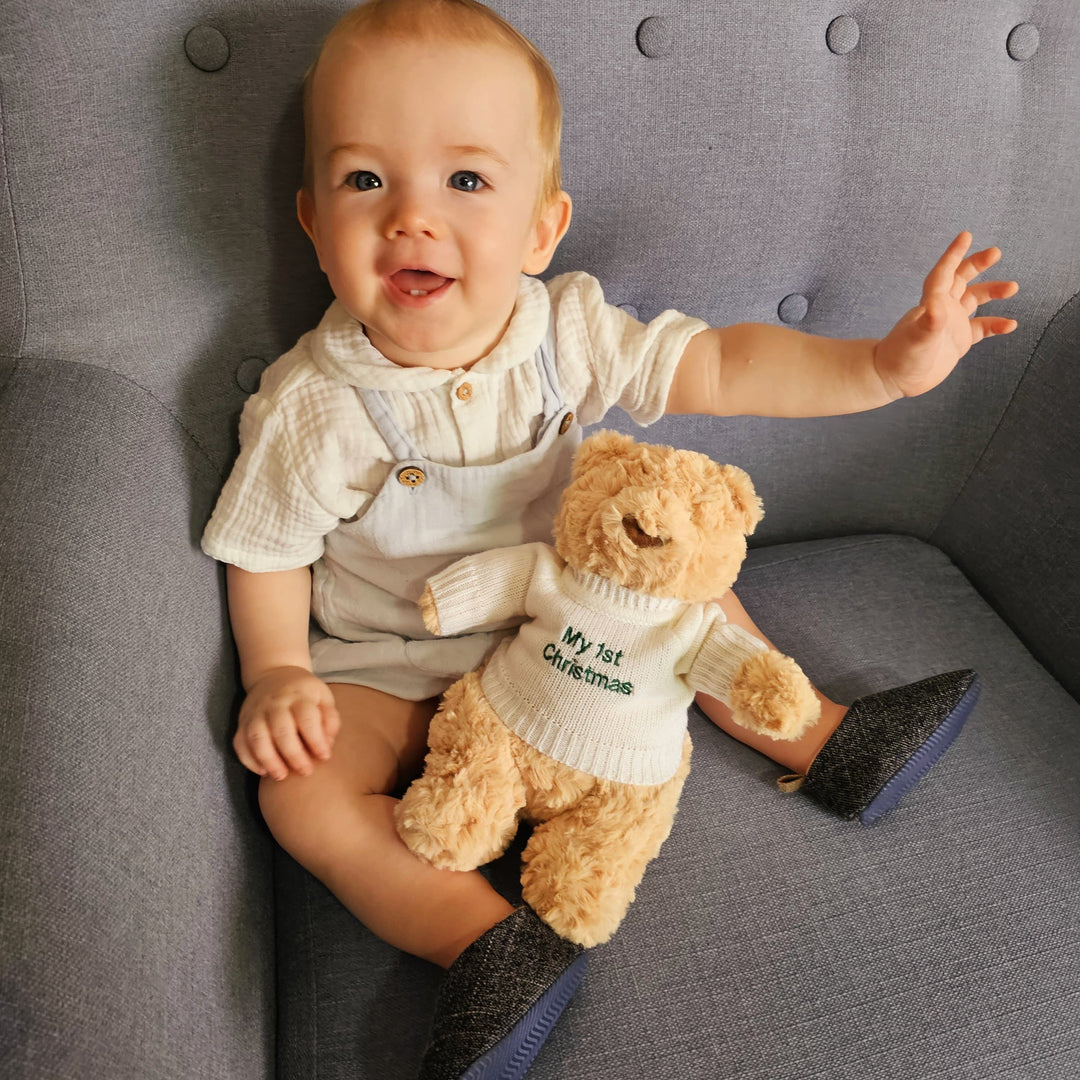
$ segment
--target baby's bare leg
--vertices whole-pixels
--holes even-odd
[[[764,754],[793,772],[805,774],[812,762],[847,712],[847,707],[831,701],[815,688],[815,692],[821,701],[822,713],[820,720],[809,728],[799,739],[788,741],[776,740],[750,731],[734,723],[729,708],[716,698],[700,693],[696,695],[696,703],[715,724],[730,735]],[[740,626],[771,647],[775,648],[753,622],[733,592],[729,590],[724,596],[716,601],[723,609],[728,621]]]
[[[427,730],[437,702],[409,702],[364,686],[330,684],[342,723],[330,760],[316,761],[310,777],[293,774],[279,782],[265,776],[260,782],[259,800],[263,815],[276,839],[294,858],[320,879],[357,918],[382,939],[405,951],[447,968],[464,948],[514,910],[478,872],[440,871],[417,859],[398,838],[393,819],[394,797],[423,768]]]

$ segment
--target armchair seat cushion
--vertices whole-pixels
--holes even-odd
[[[1080,705],[1053,679],[938,548],[902,535],[864,535],[752,550],[735,591],[775,646],[797,657],[817,686],[839,702],[945,670],[972,667],[984,682],[980,703],[952,748],[897,809],[871,829],[842,820],[803,796],[777,792],[778,765],[726,736],[693,710],[694,763],[672,835],[647,873],[619,935],[593,952],[587,981],[536,1059],[530,1080],[582,1077],[778,1080],[817,1075],[844,1078],[967,1080],[986,1076],[1055,1075],[1056,1066],[1080,1056],[1080,1033],[1072,1006],[1080,932],[1076,918],[1076,790],[1073,764],[1080,753]],[[324,888],[279,850],[277,872],[281,1076],[411,1078],[419,1061],[440,972],[377,941]],[[512,896],[518,871],[520,844],[487,871]]]

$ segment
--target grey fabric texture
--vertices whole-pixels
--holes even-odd
[[[122,1079],[264,1076],[273,1047],[274,1007],[270,845],[240,765],[228,751],[236,677],[218,569],[198,552],[197,539],[221,479],[173,419],[138,386],[93,367],[39,360],[0,363],[0,552],[0,734],[0,1076]]]
[[[862,415],[794,421],[669,416],[643,433],[617,414],[606,424],[744,466],[767,506],[737,591],[764,631],[842,702],[945,670],[973,667],[984,682],[979,706],[946,757],[882,823],[867,831],[772,785],[781,770],[692,714],[696,756],[675,829],[614,940],[590,955],[590,975],[532,1067],[536,1080],[577,1077],[880,1080],[1060,1080],[1080,1071],[1076,976],[1080,863],[1075,763],[1080,739],[1080,380],[1076,365],[1080,326],[1080,8],[1073,1],[861,3],[845,10],[816,0],[674,2],[632,12],[621,0],[494,3],[547,54],[564,91],[563,183],[574,199],[574,222],[547,274],[586,269],[643,321],[673,307],[718,325],[751,320],[845,338],[879,337],[917,300],[926,271],[962,227],[1006,254],[991,276],[1020,280],[1021,293],[987,308],[1020,321],[1016,333],[980,343],[938,390]],[[264,367],[318,321],[331,297],[293,208],[301,167],[300,79],[347,0],[236,0],[223,4],[6,0],[0,7],[0,763],[0,1075],[22,1078],[413,1077],[440,982],[436,969],[382,945],[269,839],[230,741],[241,692],[227,626],[222,571],[198,551],[198,538],[235,452],[238,412]],[[510,896],[518,878],[513,854],[487,871]]]

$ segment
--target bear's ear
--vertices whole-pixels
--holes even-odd
[[[605,467],[618,458],[622,458],[633,452],[634,448],[638,445],[632,437],[613,430],[602,430],[584,439],[575,454],[572,470],[572,480],[576,480],[586,473],[598,467]]]
[[[755,490],[748,474],[737,466],[731,465],[724,465],[721,470],[721,476],[729,491],[731,497],[733,516],[732,524],[746,535],[752,534],[764,515],[763,505]]]

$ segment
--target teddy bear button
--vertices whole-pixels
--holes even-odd
[[[398,471],[397,478],[402,485],[409,487],[416,487],[422,484],[426,478],[423,470],[419,467],[411,466]]]
[[[574,415],[573,412],[568,412],[563,418],[559,427],[559,434],[562,435],[568,430],[574,419]]]

